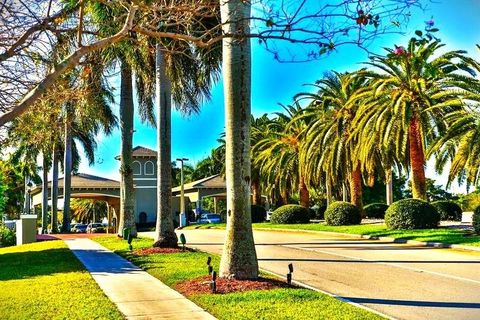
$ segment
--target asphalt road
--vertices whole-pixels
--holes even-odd
[[[480,252],[473,252],[449,249],[442,249],[376,240],[368,240],[327,234],[272,231],[254,231],[259,268],[279,274],[286,274],[288,270],[287,265],[292,262],[294,266],[293,279],[319,289],[363,305],[397,319],[446,319],[450,320],[469,319],[480,319]],[[221,253],[225,231],[216,229],[181,230],[185,235],[189,246],[213,253]]]

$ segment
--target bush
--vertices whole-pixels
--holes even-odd
[[[403,199],[392,204],[387,210],[385,216],[385,222],[388,228],[393,229],[415,229],[436,228],[440,220],[440,215],[434,206],[425,201],[417,199]]]
[[[371,219],[384,219],[386,210],[387,210],[389,206],[383,203],[373,203],[366,205],[364,208],[365,216]]]
[[[16,239],[15,232],[12,230],[4,226],[0,226],[0,247],[3,247],[12,246],[16,244]]]
[[[472,218],[472,225],[474,229],[475,233],[480,235],[480,206],[478,206],[474,211]]]
[[[251,215],[252,223],[264,222],[266,219],[266,210],[263,206],[257,205],[251,205]]]
[[[446,220],[461,221],[462,219],[462,210],[460,206],[456,203],[452,201],[436,201],[431,203],[437,210],[439,212],[441,220]]]
[[[345,225],[351,225],[360,224],[362,218],[359,209],[354,205],[350,203],[341,201],[336,201],[338,202],[334,202],[328,206],[325,212],[325,220],[328,225],[336,226]]]
[[[308,223],[309,221],[309,210],[306,208],[299,205],[285,205],[278,208],[272,213],[271,218],[271,222],[277,224],[287,224]]]

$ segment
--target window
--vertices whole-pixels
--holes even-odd
[[[141,163],[137,161],[133,161],[132,168],[133,166],[133,175],[140,175],[142,174],[141,169]]]
[[[154,172],[154,165],[152,161],[147,161],[145,164],[145,169],[144,171],[145,175],[152,175],[156,174]]]
[[[141,224],[145,224],[147,221],[147,214],[145,212],[141,212],[139,215],[139,223]]]

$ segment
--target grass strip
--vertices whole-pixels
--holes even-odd
[[[306,289],[296,288],[281,288],[270,290],[261,290],[223,294],[197,294],[187,297],[220,319],[297,319],[301,320],[320,319],[383,319],[382,317],[338,300],[327,295]],[[187,252],[163,254],[154,254],[139,256],[134,254],[128,250],[126,242],[113,237],[101,237],[92,239],[107,248],[126,258],[166,284],[175,289],[175,284],[207,274],[206,260],[208,256],[212,256],[212,264],[215,270],[218,270],[220,260],[218,256],[202,252]],[[153,239],[139,238],[133,241],[134,250],[151,247],[153,243]]]
[[[435,229],[405,230],[390,230],[383,224],[369,224],[342,226],[329,226],[322,223],[296,224],[276,224],[266,222],[262,223],[253,223],[253,229],[284,229],[301,231],[303,230],[312,231],[335,232],[341,233],[366,235],[380,237],[389,237],[397,239],[412,240],[427,242],[437,242],[451,244],[459,244],[469,246],[480,247],[480,235],[474,235],[467,230],[448,228],[443,227]],[[201,225],[193,225],[186,228],[190,229],[225,228],[225,224],[205,224]]]
[[[0,249],[0,319],[124,319],[116,307],[104,294],[81,263],[68,248],[63,241],[47,241],[37,243]]]

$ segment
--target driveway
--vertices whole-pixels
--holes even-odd
[[[274,231],[254,231],[258,260],[261,268],[278,274],[286,274],[288,270],[287,265],[292,262],[294,266],[293,279],[319,289],[363,305],[398,319],[480,319],[480,252],[473,252],[394,243],[386,241],[361,239],[345,236],[311,233]],[[182,230],[177,232],[185,234],[188,245],[204,251],[220,254],[222,249],[225,231],[216,229],[203,229],[199,230]],[[146,237],[153,233],[144,233]]]

